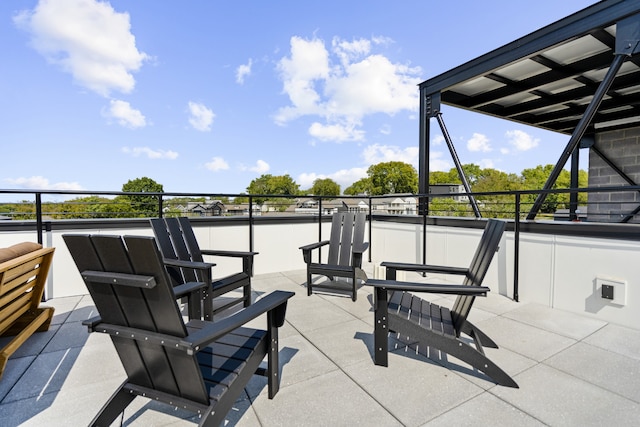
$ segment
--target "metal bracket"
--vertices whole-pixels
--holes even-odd
[[[631,56],[640,52],[640,14],[636,14],[628,18],[624,19],[616,24],[616,35],[615,54],[621,54]]]
[[[437,116],[440,112],[440,106],[441,96],[440,92],[439,92],[426,96],[424,101],[425,103],[425,112],[426,118],[432,118]]]

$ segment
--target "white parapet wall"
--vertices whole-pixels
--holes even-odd
[[[620,240],[576,237],[546,234],[520,233],[519,301],[531,302],[586,315],[638,329],[640,324],[640,277],[637,273],[637,266],[640,262],[640,242]],[[305,266],[299,247],[319,240],[318,223],[282,222],[256,223],[254,230],[254,250],[260,253],[255,257],[254,274],[276,273],[284,271],[303,270]],[[374,221],[372,225],[371,260],[374,266],[384,261],[422,263],[422,225],[387,221]],[[427,229],[426,263],[467,267],[482,233],[481,229],[429,225]],[[57,247],[46,293],[47,299],[86,294],[85,287],[62,238],[63,234],[77,231],[48,231],[44,236],[44,245]],[[484,283],[495,293],[513,299],[514,281],[514,232],[506,232],[501,243],[501,247],[488,272]],[[245,251],[249,249],[249,230],[246,224],[209,227],[193,226],[201,248]],[[240,259],[218,258],[211,260],[217,264],[213,274],[221,276],[240,271]],[[26,240],[35,241],[34,233],[0,233],[0,245],[6,246]],[[152,235],[151,229],[110,229],[81,230],[83,234],[90,233]],[[615,299],[602,297],[602,284],[615,286]],[[331,226],[328,222],[322,225],[323,239],[328,239]],[[459,277],[453,276],[445,278],[453,282],[460,281]],[[406,273],[405,280],[411,280],[411,273]],[[328,251],[324,250],[322,254],[324,259]]]

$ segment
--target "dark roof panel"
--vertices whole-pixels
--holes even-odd
[[[571,135],[612,61],[616,47],[616,23],[631,16],[640,16],[640,0],[604,0],[506,45],[420,84],[425,96],[440,93],[441,103]],[[592,122],[590,131],[604,130],[636,126],[640,123],[640,58],[636,55],[626,61]]]

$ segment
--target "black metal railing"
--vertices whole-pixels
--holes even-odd
[[[399,194],[380,196],[341,196],[337,197],[228,194],[127,192],[34,190],[0,190],[0,200],[23,196],[23,200],[0,202],[0,228],[0,232],[18,227],[22,230],[35,229],[39,243],[43,242],[43,232],[49,231],[57,224],[68,226],[70,223],[87,221],[105,223],[117,219],[148,227],[147,218],[168,216],[215,217],[223,225],[245,221],[249,229],[249,249],[253,250],[254,228],[256,218],[303,217],[318,224],[318,239],[322,240],[322,223],[332,212],[344,209],[369,213],[368,231],[370,247],[374,245],[371,225],[373,220],[394,221],[412,218],[422,225],[422,258],[426,263],[427,251],[426,240],[427,224],[442,224],[465,227],[471,226],[469,221],[455,222],[454,219],[467,219],[502,218],[510,221],[509,229],[514,232],[515,245],[514,262],[514,298],[518,300],[519,243],[521,231],[545,232],[541,222],[587,222],[591,225],[617,223],[618,227],[559,228],[554,226],[553,232],[557,233],[607,238],[640,239],[640,227],[626,228],[640,210],[640,202],[636,201],[640,186],[612,186],[594,188],[508,191],[440,194]],[[547,202],[533,221],[525,219],[540,194],[545,194]],[[585,213],[569,204],[571,194],[582,196]],[[477,211],[469,202],[470,198],[477,201]],[[484,221],[477,221],[475,227],[481,227]],[[595,193],[608,197],[594,197]]]

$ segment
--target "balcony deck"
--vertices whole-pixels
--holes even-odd
[[[297,292],[289,303],[285,325],[280,331],[282,377],[281,388],[274,400],[267,399],[266,379],[254,376],[227,418],[227,425],[247,426],[360,425],[392,426],[457,425],[609,425],[626,426],[637,425],[640,415],[640,331],[535,304],[517,303],[497,294],[477,299],[470,319],[501,345],[499,350],[488,349],[490,357],[515,378],[521,389],[513,389],[497,386],[484,376],[450,357],[439,360],[429,359],[397,349],[389,355],[389,368],[375,366],[372,359],[373,318],[371,289],[361,287],[356,304],[346,297],[314,294],[306,297],[304,271],[257,275],[254,279],[255,297],[278,288]],[[88,295],[53,299],[46,303],[56,307],[54,322],[49,332],[35,334],[10,360],[0,384],[0,419],[3,426],[33,425],[62,426],[87,424],[126,376],[107,335],[87,333],[80,321],[97,314]],[[124,425],[193,425],[197,421],[188,414],[138,398],[124,414]]]

